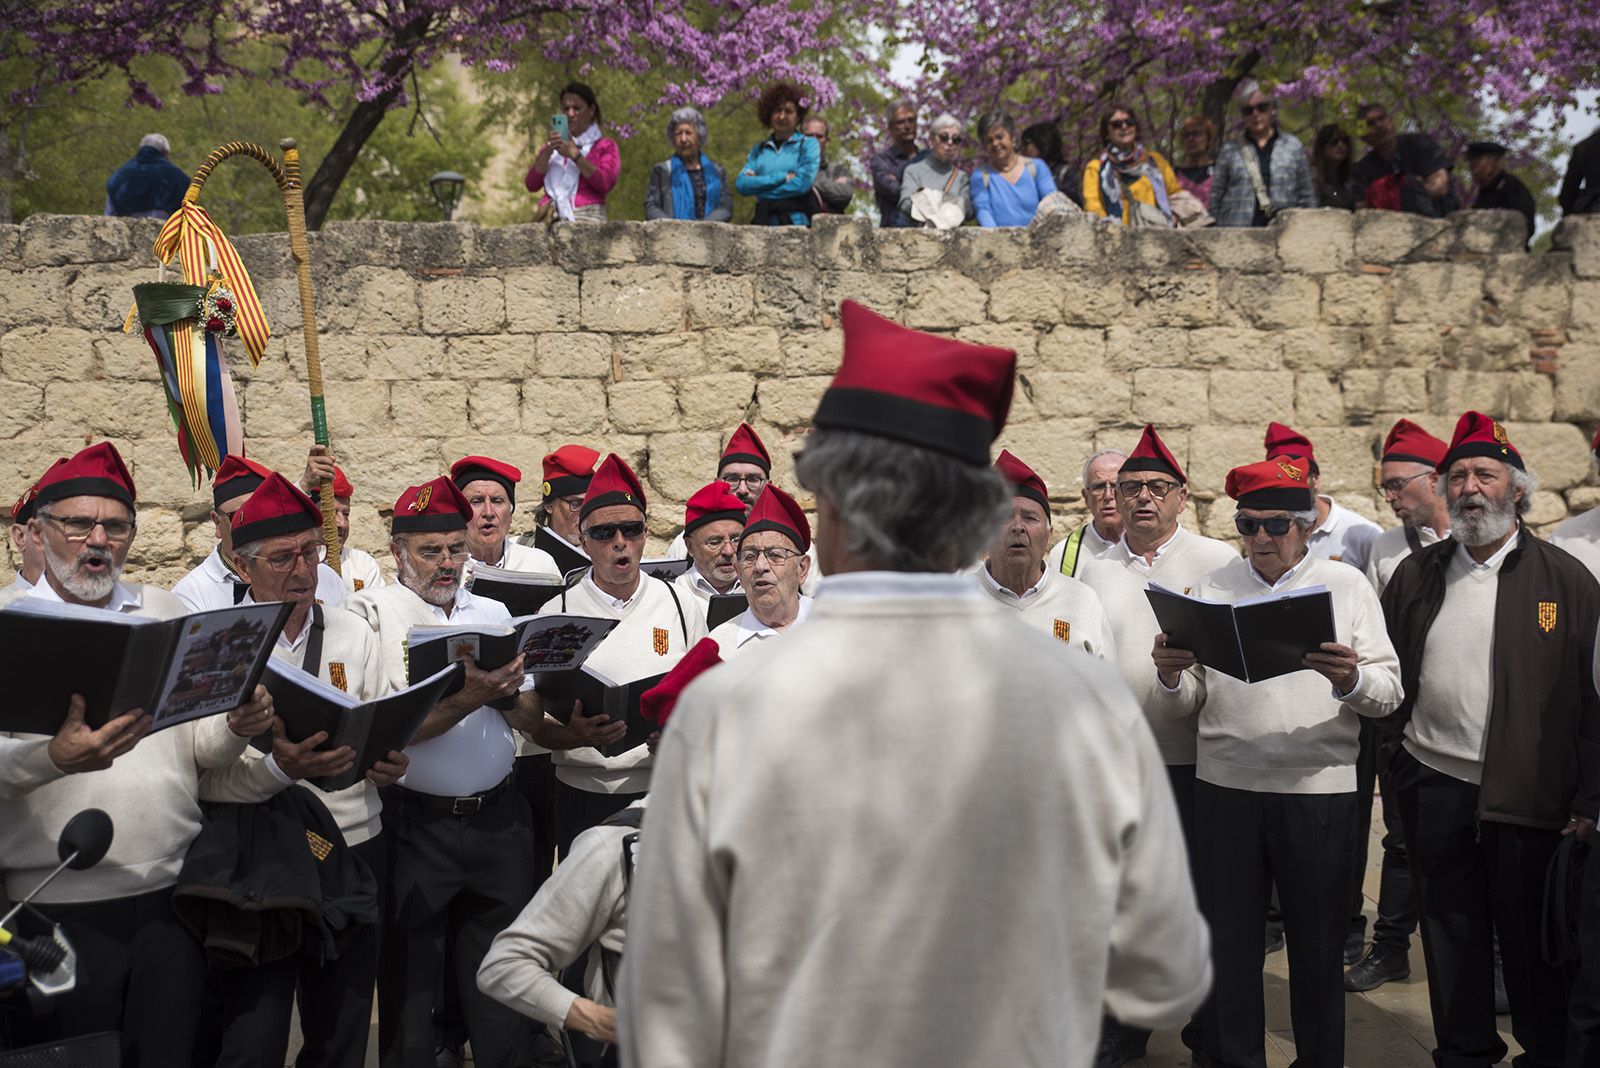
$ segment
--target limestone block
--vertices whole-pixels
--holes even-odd
[[[758,273],[767,268],[795,268],[812,269],[812,253],[809,232],[804,229],[792,227],[762,228],[747,226],[729,226],[728,250],[724,265],[727,269],[744,273]]]
[[[1221,270],[1250,274],[1268,273],[1280,269],[1277,247],[1277,236],[1271,229],[1207,227],[1202,229],[1182,232],[1189,252],[1194,256]]]
[[[476,259],[478,226],[467,222],[425,223],[362,220],[358,221],[329,221],[315,236],[318,241],[311,260],[326,270],[346,269],[358,265],[393,266],[401,263],[409,270],[461,269]],[[240,241],[240,254],[247,264],[256,262]],[[282,245],[281,235],[275,244]]]
[[[20,261],[21,247],[21,233],[20,226],[16,224],[0,224],[0,262],[13,263]]]
[[[1284,330],[1281,335],[1284,365],[1295,370],[1335,370],[1353,365],[1357,361],[1360,350],[1361,334],[1353,327],[1325,327],[1309,326]]]
[[[610,377],[613,370],[613,341],[605,335],[586,333],[549,333],[538,335],[534,340],[534,355],[539,377],[548,379],[581,378],[597,379]],[[658,340],[653,338],[639,342],[645,344]]]
[[[554,379],[540,382],[528,382],[522,392],[523,409],[522,426],[528,433],[572,437],[596,433],[601,429],[606,417],[606,397],[600,381],[580,379]]]
[[[725,258],[728,242],[724,236],[730,228],[730,224],[665,220],[655,220],[643,224],[645,245],[650,259],[659,263],[706,267],[717,265]]]
[[[1190,365],[1245,370],[1273,370],[1283,366],[1284,344],[1280,335],[1272,331],[1233,327],[1204,327],[1187,331],[1188,343],[1186,360]]]
[[[459,432],[467,428],[469,387],[464,382],[445,381],[441,382],[396,382],[391,385],[390,403],[395,427],[405,433],[428,437],[441,436]]]
[[[29,324],[63,324],[68,310],[68,280],[75,272],[64,268],[33,268],[22,270],[8,270],[0,276],[0,331]],[[125,288],[124,295],[131,306],[131,289]],[[15,259],[7,264],[14,265]]]
[[[905,309],[905,324],[918,329],[939,329],[970,325],[984,321],[987,299],[983,288],[969,277],[952,270],[934,270],[910,274],[907,279],[907,299]]]
[[[372,378],[391,380],[433,379],[444,375],[445,361],[445,339],[411,335],[380,334],[367,337],[366,352],[366,371]]]
[[[475,335],[452,337],[446,340],[446,374],[453,379],[466,382],[473,386],[483,382],[505,382],[516,383],[533,376],[536,363],[535,339],[525,336],[500,334],[491,336]]]
[[[1429,407],[1429,386],[1427,372],[1415,368],[1371,369],[1352,368],[1344,371],[1340,378],[1344,407],[1347,414],[1355,416],[1369,416],[1383,412],[1405,413],[1420,412]]]
[[[97,381],[52,381],[44,386],[44,406],[49,422],[64,441],[68,436],[128,438],[153,437],[170,433],[172,424],[165,406],[153,389],[137,400],[130,401],[129,388],[121,383]],[[80,446],[65,441],[63,452],[69,453]]]
[[[477,229],[474,234],[474,252],[477,263],[505,270],[531,264],[548,264],[551,260],[550,233],[544,224],[525,224]]]
[[[1565,497],[1568,510],[1572,515],[1577,515],[1600,505],[1600,486],[1575,486],[1567,491]]]
[[[1552,248],[1571,253],[1574,273],[1581,278],[1600,278],[1600,220],[1592,216],[1567,216],[1558,225],[1552,237]]]
[[[392,425],[389,397],[391,383],[383,379],[337,383],[338,388],[328,388],[324,394],[330,435],[337,441],[353,436],[379,431]],[[246,407],[253,419],[259,415],[261,421],[247,424],[247,433],[259,425],[262,433],[289,434],[301,429],[309,435],[309,401],[304,388],[286,388],[271,382],[252,387],[247,396]],[[271,414],[257,411],[256,401],[267,404],[270,392],[274,409]]]
[[[881,231],[877,237],[878,268],[883,271],[912,272],[928,270],[938,265],[948,251],[948,242],[940,233],[929,230],[902,228]]]
[[[683,514],[682,503],[714,477],[721,446],[721,436],[715,431],[680,432],[650,434],[647,440],[648,460],[641,475],[647,482],[647,495],[652,503],[651,511],[658,519],[664,512],[680,522]]]
[[[1392,324],[1363,330],[1361,334],[1361,349],[1359,359],[1362,366],[1387,367],[1407,366],[1429,368],[1442,361],[1444,335],[1439,327],[1427,324]]]
[[[1131,288],[1121,276],[1098,274],[1094,272],[1068,269],[1057,274],[1061,294],[1062,322],[1071,326],[1105,327],[1125,322],[1133,307]]]
[[[726,372],[682,379],[678,387],[678,406],[681,413],[681,426],[687,430],[710,430],[731,426],[755,401],[756,381],[753,375],[737,372]]]
[[[1050,371],[1075,372],[1099,371],[1106,361],[1106,342],[1105,331],[1099,329],[1059,326],[1041,334],[1037,343],[1038,366]]]
[[[1448,217],[1445,229],[1419,249],[1415,255],[1416,259],[1440,259],[1469,258],[1510,253],[1523,254],[1527,232],[1525,219],[1517,212],[1507,209],[1475,210],[1470,213],[1458,212]]]
[[[20,230],[20,255],[22,267],[28,268],[74,264],[124,261],[134,252],[127,222],[123,218],[91,215],[58,215],[34,214],[23,220]]]
[[[1508,321],[1535,327],[1560,327],[1567,323],[1571,309],[1572,271],[1558,256],[1528,256],[1520,253],[1496,257],[1485,277],[1484,295]]]
[[[1189,433],[1186,452],[1175,452],[1188,475],[1191,496],[1211,497],[1222,493],[1227,472],[1236,466],[1258,460],[1263,454],[1262,439],[1264,427],[1260,425],[1211,425],[1195,426]],[[1178,449],[1166,427],[1158,424],[1158,429],[1170,448]],[[1126,443],[1115,446],[1125,450],[1133,448],[1138,434],[1127,435]]]
[[[842,358],[843,342],[842,330],[831,329],[784,333],[780,337],[783,373],[788,376],[831,375],[838,369]]]
[[[1208,374],[1202,371],[1148,368],[1134,371],[1132,412],[1137,420],[1158,425],[1196,426],[1206,422],[1208,413]]]
[[[402,431],[397,423],[380,429],[391,432],[362,438],[346,446],[341,455],[341,464],[350,463],[349,475],[356,487],[358,499],[373,502],[386,512],[407,487],[428,481],[447,472],[449,464],[466,453],[453,454],[446,459],[441,453],[437,438]],[[383,543],[368,543],[367,550],[383,557]]]
[[[1427,373],[1430,410],[1441,415],[1456,414],[1469,409],[1481,411],[1503,421],[1507,418],[1513,377],[1510,373],[1465,371],[1461,370],[1434,370]]]
[[[609,221],[604,223],[554,227],[550,235],[551,256],[552,262],[573,270],[589,271],[595,268],[634,264],[642,261],[645,251],[644,230],[636,224],[620,221]]]
[[[1223,301],[1244,322],[1259,328],[1280,329],[1305,325],[1319,320],[1320,288],[1316,279],[1296,275],[1275,274],[1269,275],[1228,278],[1224,284]]]
[[[823,391],[831,380],[826,376],[762,380],[756,387],[756,397],[760,419],[775,426],[786,429],[809,425]]]
[[[1393,316],[1395,322],[1423,322],[1469,325],[1477,321],[1483,295],[1484,271],[1480,264],[1461,262],[1430,263],[1404,264],[1396,267],[1390,284],[1394,298]]]
[[[1295,408],[1297,420],[1302,423],[1332,423],[1341,422],[1345,419],[1346,411],[1339,384],[1333,376],[1325,372],[1314,371],[1297,373],[1295,377]]]
[[[165,507],[141,507],[138,511],[138,527],[134,543],[129,552],[130,563],[136,556],[139,566],[149,568],[176,565],[185,558],[183,522],[179,514]]]
[[[506,314],[503,280],[493,277],[467,276],[453,277],[448,276],[424,280],[419,286],[423,329],[430,334],[498,333],[504,328]]]
[[[566,332],[579,329],[581,321],[580,292],[580,279],[578,275],[554,266],[531,266],[507,269],[504,273],[507,328],[512,333]]]
[[[1383,276],[1345,273],[1328,275],[1323,278],[1321,312],[1323,321],[1329,324],[1363,326],[1387,322],[1390,310],[1389,280]]]
[[[1554,413],[1554,393],[1552,377],[1530,371],[1521,371],[1509,375],[1507,414],[1508,419],[1523,421],[1550,420]]]
[[[776,329],[766,326],[711,328],[701,333],[706,364],[711,367],[743,371],[776,373],[784,366],[784,351]]]
[[[11,330],[0,336],[0,377],[10,380],[40,384],[56,380],[81,381],[93,377],[95,370],[95,354],[94,343],[98,335],[85,330],[56,326],[32,326]]]
[[[1033,404],[1040,418],[1093,418],[1101,421],[1120,420],[1129,409],[1131,397],[1131,383],[1129,374],[1078,370],[1074,371],[1036,371],[1029,375]]]
[[[1264,424],[1272,420],[1285,418],[1290,400],[1295,396],[1295,374],[1290,371],[1253,371],[1215,370],[1210,373],[1208,396],[1211,416],[1220,422]]]
[[[700,335],[695,333],[682,333],[670,335],[644,336],[620,335],[614,339],[617,362],[621,369],[620,379],[659,378],[672,379],[701,372],[704,368],[703,343]]]
[[[682,330],[684,323],[684,272],[673,268],[633,266],[590,270],[583,277],[581,289],[582,323],[585,329],[606,332],[647,333],[666,333]]]
[[[1328,274],[1348,271],[1354,259],[1354,236],[1353,213],[1338,209],[1319,208],[1315,209],[1288,209],[1275,216],[1270,229],[1276,233],[1278,256],[1286,271],[1309,274]]]
[[[1562,350],[1562,367],[1554,377],[1554,417],[1563,421],[1582,422],[1594,420],[1600,411],[1600,373],[1596,373],[1596,368],[1600,363],[1600,344],[1576,348],[1568,346]]]
[[[752,282],[748,277],[726,274],[696,273],[688,276],[686,288],[686,302],[690,327],[694,329],[716,328],[738,326],[747,322],[754,312],[754,290]]]
[[[1057,213],[1047,217],[1029,228],[1030,262],[1047,267],[1062,265],[1093,265],[1098,263],[1097,230],[1101,224],[1096,219],[1080,214]]]
[[[1491,325],[1486,323],[1473,327],[1445,327],[1440,330],[1440,341],[1446,363],[1459,368],[1474,370],[1512,370],[1524,367],[1528,365],[1529,335],[1525,327],[1505,325]]]
[[[1575,279],[1572,288],[1572,296],[1570,326],[1573,331],[1582,333],[1592,337],[1600,337],[1600,280]]]
[[[217,543],[210,522],[189,528],[185,532],[184,554],[191,567],[198,565]]]
[[[1019,321],[1042,326],[1058,324],[1061,320],[1063,295],[1060,272],[1038,269],[1026,269],[1003,274],[990,287],[989,315],[992,320],[1003,322]]]
[[[860,215],[815,215],[810,228],[814,260],[820,270],[849,270],[871,266],[876,259],[875,236],[878,229],[869,218]]]
[[[819,322],[824,310],[819,305],[819,286],[817,276],[809,271],[801,272],[769,271],[758,274],[755,285],[757,322],[776,326],[814,326]]]
[[[106,380],[133,383],[151,383],[150,388],[159,390],[160,371],[153,352],[140,331],[129,334],[109,334],[97,339],[93,345],[97,373]],[[226,343],[231,373],[235,376],[236,384],[269,376],[256,374],[249,366],[248,357],[236,343]]]
[[[0,381],[0,396],[5,397],[5,403],[0,406],[0,438],[12,438],[36,425],[45,418],[44,399],[44,390],[41,386],[24,382]]]
[[[1358,210],[1354,218],[1356,259],[1362,262],[1374,264],[1395,264],[1407,262],[1415,251],[1448,228],[1446,221],[1395,211]]]
[[[1582,431],[1570,424],[1506,422],[1504,427],[1511,443],[1519,450],[1529,470],[1538,475],[1541,489],[1559,491],[1587,482],[1590,476],[1588,440]]]
[[[1027,230],[1017,228],[993,228],[962,227],[948,233],[949,250],[945,261],[949,266],[972,279],[987,283],[1010,270],[1023,266],[1027,259],[1029,250]]]
[[[826,271],[821,274],[819,300],[824,314],[836,313],[842,302],[848,299],[864,305],[884,316],[897,321],[902,318],[907,288],[907,276],[901,273],[870,270],[849,270],[845,271]]]
[[[404,271],[382,267],[354,267],[335,275],[326,289],[318,293],[317,305],[319,325],[323,330],[336,331],[356,330],[365,333],[400,333],[417,331],[420,323],[418,284],[416,278]]]
[[[1220,287],[1217,272],[1180,272],[1137,275],[1131,280],[1132,306],[1129,310],[1128,319],[1134,325],[1202,327],[1228,324],[1223,312]],[[1316,283],[1304,280],[1309,284],[1314,292]]]
[[[1069,494],[1078,484],[1084,459],[1092,452],[1096,421],[1088,418],[1043,418],[1014,425],[1008,424],[995,444],[995,454],[1004,446],[1022,458],[1036,471],[1056,495]]]
[[[1133,328],[1117,325],[1105,331],[1105,365],[1113,369],[1126,370],[1154,367],[1186,367],[1190,358],[1191,331],[1174,328],[1157,327]]]
[[[606,390],[608,417],[611,428],[616,431],[631,433],[646,433],[679,429],[677,391],[671,383],[641,380],[612,383]]]
[[[517,381],[482,381],[471,383],[468,395],[468,417],[471,428],[479,432],[492,435],[514,435],[520,430],[521,388]]]
[[[1354,493],[1368,494],[1372,493],[1374,465],[1382,439],[1389,428],[1372,426],[1300,425],[1299,429],[1313,442],[1321,474],[1321,488],[1324,493]]]
[[[1524,521],[1535,528],[1557,523],[1567,517],[1567,506],[1561,494],[1541,489],[1535,491],[1532,496],[1529,510],[1524,515]],[[1522,222],[1522,217],[1517,215],[1518,222]]]
[[[1008,349],[1017,353],[1019,366],[1032,366],[1036,358],[1037,340],[1036,332],[1030,325],[1018,323],[986,323],[962,328],[955,333],[959,340],[975,344]]]

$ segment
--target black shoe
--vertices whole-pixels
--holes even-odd
[[[1352,930],[1347,933],[1343,948],[1343,963],[1347,966],[1353,965],[1361,960],[1365,947],[1365,941],[1364,932],[1360,930]]]
[[[1285,939],[1282,930],[1275,930],[1269,927],[1265,932],[1265,953],[1269,955],[1283,949],[1285,945]]]
[[[1148,1038],[1148,1032],[1131,1032],[1120,1027],[1108,1027],[1101,1039],[1092,1068],[1117,1068],[1145,1055]]]
[[[434,1063],[436,1068],[462,1068],[463,1062],[463,1047],[444,1044],[435,1045]]]
[[[1360,992],[1373,990],[1388,982],[1406,980],[1410,974],[1408,957],[1389,951],[1383,951],[1375,948],[1347,971],[1344,981],[1345,991]]]

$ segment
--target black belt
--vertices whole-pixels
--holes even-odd
[[[467,816],[477,814],[492,800],[507,790],[510,784],[510,775],[501,782],[485,791],[468,796],[452,797],[431,794],[396,786],[404,803],[417,805],[427,810],[444,812],[456,816]]]

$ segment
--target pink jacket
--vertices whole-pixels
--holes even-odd
[[[620,173],[620,152],[617,144],[609,138],[603,137],[593,145],[587,157],[597,168],[593,175],[581,178],[574,198],[574,206],[579,207],[595,204],[604,204],[607,196],[618,180]],[[531,192],[542,192],[546,175],[530,167],[525,177],[525,186]],[[548,200],[548,196],[543,196],[541,202]]]

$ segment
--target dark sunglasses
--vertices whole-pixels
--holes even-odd
[[[609,542],[620,532],[625,539],[632,540],[643,537],[646,531],[645,521],[629,521],[621,523],[597,524],[584,529],[583,533],[586,538],[599,542]]]
[[[935,140],[940,143],[950,145],[961,145],[964,141],[963,135],[950,135],[940,134],[935,136]]]
[[[1137,129],[1138,125],[1135,121],[1128,119],[1112,119],[1107,124],[1109,129],[1115,129],[1132,128]]]
[[[1279,537],[1288,533],[1294,522],[1291,517],[1273,517],[1262,519],[1240,515],[1235,515],[1235,527],[1243,537],[1251,537],[1263,528],[1269,536]]]
[[[1263,102],[1255,104],[1246,104],[1241,106],[1240,111],[1241,115],[1248,116],[1258,113],[1265,113],[1271,111],[1273,107],[1272,102]]]

